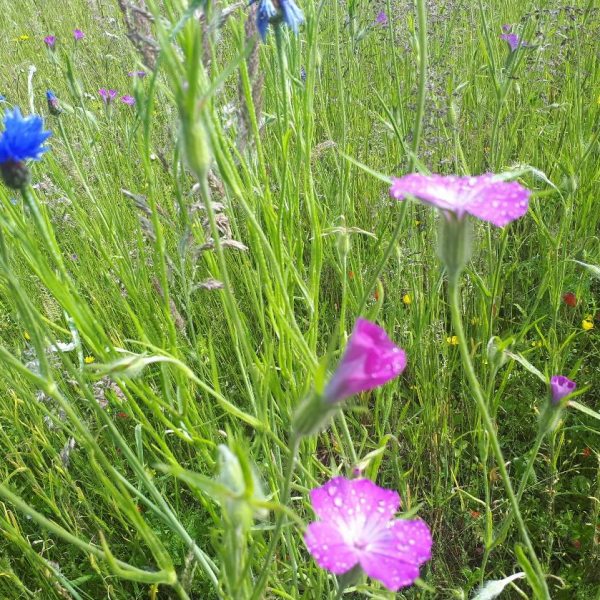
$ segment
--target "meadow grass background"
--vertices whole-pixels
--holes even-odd
[[[517,533],[512,529],[481,570],[485,541],[507,513],[508,504],[492,457],[485,459],[486,438],[463,373],[446,300],[446,281],[436,254],[436,212],[391,200],[388,186],[343,155],[389,177],[412,169],[461,174],[522,170],[520,181],[535,192],[527,215],[502,230],[477,223],[472,261],[463,274],[462,307],[471,353],[488,398],[511,475],[518,482],[531,451],[547,389],[537,376],[512,359],[496,374],[486,360],[486,346],[491,336],[515,337],[513,348],[543,373],[570,375],[584,393],[576,400],[596,412],[600,405],[600,282],[573,260],[600,265],[599,219],[600,11],[595,0],[574,2],[433,0],[426,3],[429,66],[422,134],[416,156],[410,154],[418,103],[419,43],[415,8],[410,0],[324,2],[318,23],[319,2],[302,2],[308,21],[297,37],[284,29],[285,95],[273,32],[259,50],[260,63],[226,70],[244,46],[247,7],[237,8],[221,29],[190,18],[178,39],[189,75],[191,40],[204,32],[203,61],[210,80],[224,79],[206,100],[213,162],[209,191],[198,187],[184,160],[175,86],[167,68],[137,80],[126,73],[147,68],[128,38],[118,3],[112,0],[3,1],[0,13],[0,92],[11,105],[46,116],[52,150],[33,169],[34,192],[42,209],[38,222],[17,194],[0,185],[0,221],[6,246],[0,278],[0,453],[0,481],[22,501],[0,501],[0,598],[177,598],[173,589],[117,577],[109,564],[30,517],[27,506],[71,534],[138,568],[157,570],[157,556],[172,564],[190,598],[218,598],[208,571],[233,572],[238,561],[254,576],[262,570],[272,519],[257,522],[247,536],[251,549],[240,558],[227,554],[227,526],[215,501],[156,467],[168,463],[212,477],[218,461],[217,444],[237,444],[256,466],[268,496],[277,499],[293,411],[311,387],[323,380],[322,357],[351,331],[365,293],[401,219],[398,241],[361,313],[373,317],[408,354],[408,367],[400,379],[355,399],[346,415],[354,448],[349,447],[339,422],[302,443],[290,506],[306,521],[312,519],[307,492],[367,456],[366,475],[401,494],[404,511],[418,506],[434,537],[433,559],[421,572],[425,584],[394,594],[365,581],[348,597],[468,598],[483,579],[498,579],[520,570],[513,551]],[[569,410],[542,445],[520,506],[555,598],[600,599],[600,431],[594,415]],[[270,571],[268,598],[333,598],[333,583],[308,555],[297,523],[286,527]],[[148,365],[132,378],[119,377],[116,348],[172,360]],[[210,192],[222,238],[240,241],[246,248],[201,249],[214,232],[201,202]],[[500,39],[501,25],[510,23],[533,46],[507,62],[508,46]],[[117,102],[107,115],[97,88],[112,88],[138,98],[133,108]],[[257,144],[243,117],[253,88],[261,133]],[[160,10],[170,31],[186,9],[175,0],[165,1]],[[48,115],[44,93],[51,88],[67,109],[59,118]],[[64,354],[40,350],[49,344],[74,340],[78,348]],[[531,589],[519,580],[505,598],[530,597]],[[45,34],[59,37],[54,61],[43,44]],[[373,25],[380,9],[388,14],[388,25]],[[207,289],[214,278],[232,290]],[[563,301],[566,292],[576,293],[575,308]],[[236,598],[250,597],[251,585],[245,583]],[[87,34],[77,44],[71,34],[75,27]],[[240,97],[239,69],[248,88]]]

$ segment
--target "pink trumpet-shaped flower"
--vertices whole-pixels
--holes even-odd
[[[400,201],[411,195],[425,204],[433,206],[444,211],[454,213],[460,219],[467,213],[501,227],[526,214],[531,191],[516,182],[506,182],[489,173],[476,177],[470,176],[464,177],[433,175],[410,174],[400,178],[394,178],[390,191],[391,195]]]
[[[85,33],[82,31],[78,29],[74,29],[72,30],[75,40],[80,40],[84,38],[85,37]]]
[[[516,34],[511,33],[501,34],[500,38],[508,43],[511,52],[513,52],[519,48],[519,46],[525,47],[527,46],[526,42],[520,40]]]
[[[105,104],[110,104],[117,97],[117,93],[116,90],[110,89],[112,90],[107,90],[103,88],[102,88],[98,90],[99,95],[103,98]]]
[[[130,106],[132,106],[136,103],[136,99],[132,96],[131,95],[128,95],[121,97],[121,101],[126,104]]]
[[[565,397],[575,391],[576,387],[576,383],[564,376],[553,376],[551,379],[551,384],[552,402],[555,406]]]
[[[48,48],[52,51],[54,51],[56,42],[56,37],[54,36],[45,36],[44,41]]]
[[[372,322],[359,318],[356,323],[352,334],[348,342],[344,355],[324,391],[324,398],[329,403],[336,403],[350,396],[360,392],[373,389],[386,383],[400,374],[406,366],[406,355],[404,351],[393,343],[382,328]]]
[[[379,580],[392,591],[411,585],[419,576],[419,566],[431,558],[432,537],[428,527],[422,520],[393,520],[400,501],[398,494],[394,491],[381,488],[367,479],[348,480],[343,477],[335,477],[323,486],[311,491],[311,499],[314,511],[320,520],[309,524],[305,537],[307,548],[320,567],[339,575],[347,572],[358,564],[369,577]]]

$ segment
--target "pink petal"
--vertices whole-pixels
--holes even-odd
[[[305,536],[305,542],[310,553],[320,567],[328,570],[336,574],[341,574],[346,572],[355,566],[358,561],[355,550],[345,542],[341,533],[335,526],[328,522],[322,521],[309,524]]]
[[[430,559],[432,542],[431,535],[428,527],[423,521],[417,520],[412,521],[396,520],[389,524],[387,528],[380,530],[378,537],[370,542],[360,557],[360,564],[367,575],[382,582],[389,589],[393,591],[412,584],[419,575],[419,565]]]
[[[382,328],[367,320],[359,318],[356,323],[354,330],[349,340],[344,354],[337,369],[331,378],[324,391],[324,396],[328,402],[334,403],[360,392],[373,389],[386,383],[400,374],[406,366],[406,355],[404,351],[393,343]]]
[[[398,509],[400,498],[396,491],[381,488],[368,479],[349,480],[343,477],[335,477],[322,487],[311,490],[311,500],[313,508],[319,518],[336,523],[343,523],[356,527],[357,515],[365,515],[360,521],[361,529],[367,521],[371,522],[375,520],[389,521]]]
[[[531,192],[516,182],[496,181],[493,175],[486,175],[476,178],[478,182],[473,186],[472,196],[465,210],[479,219],[490,222],[498,227],[502,227],[526,214],[528,209],[528,200]]]

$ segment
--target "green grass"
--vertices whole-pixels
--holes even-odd
[[[417,170],[461,174],[519,171],[519,181],[534,191],[528,214],[502,230],[476,222],[472,259],[461,276],[460,308],[467,338],[462,346],[473,362],[515,489],[519,486],[532,452],[548,391],[542,380],[512,357],[497,372],[485,354],[490,337],[513,338],[512,356],[523,356],[544,375],[571,375],[582,393],[575,400],[590,411],[566,408],[556,429],[543,439],[519,506],[553,598],[589,600],[600,594],[600,320],[600,282],[574,260],[600,265],[598,181],[600,176],[598,8],[593,0],[578,0],[563,10],[544,0],[483,3],[445,0],[427,3],[428,79],[420,82],[418,11],[410,0],[300,2],[308,21],[297,37],[283,28],[279,53],[273,30],[255,55],[246,45],[247,8],[236,9],[220,29],[214,19],[217,9],[233,2],[209,2],[208,29],[196,16],[180,22],[188,6],[178,0],[147,0],[147,9],[157,17],[150,30],[161,50],[155,78],[129,40],[118,3],[112,0],[4,3],[0,15],[0,92],[9,103],[45,116],[52,149],[33,168],[33,189],[24,197],[0,185],[0,453],[0,598],[250,598],[263,571],[269,579],[265,599],[335,599],[336,580],[318,568],[302,542],[302,526],[314,519],[307,492],[364,460],[365,475],[402,495],[404,511],[416,509],[432,530],[435,548],[418,585],[394,594],[365,578],[345,598],[472,598],[479,584],[524,570],[518,561],[521,538],[515,524],[482,566],[486,552],[511,508],[471,390],[452,323],[447,277],[436,254],[437,213],[418,205],[393,202],[382,178]],[[295,410],[312,388],[324,385],[326,356],[345,342],[359,314],[377,321],[408,354],[408,368],[398,380],[351,400],[345,413],[352,444],[339,417],[321,433],[301,441],[288,506],[299,518],[285,520],[273,559],[265,562],[279,508]],[[222,502],[212,480],[224,455],[219,445],[228,444],[246,466],[254,464],[267,502],[268,517],[254,520],[245,502]],[[499,37],[504,23],[514,23],[534,46],[507,59],[507,46]],[[99,100],[97,88],[114,88],[139,100],[131,109],[117,101],[110,115]],[[44,93],[52,88],[66,109],[59,118],[48,115]],[[534,597],[530,583],[520,578],[501,597]],[[76,342],[74,351],[52,354],[46,347],[58,342]],[[44,35],[59,37],[53,61],[42,44]],[[390,17],[386,27],[371,26],[380,9]],[[221,246],[225,237],[243,243],[247,250]],[[577,294],[576,308],[562,301],[565,291]],[[145,79],[128,78],[128,71],[148,69]],[[65,461],[60,454],[72,438],[76,445]],[[84,30],[87,38],[75,44],[73,28]],[[224,284],[223,289],[203,289],[212,278]],[[589,315],[596,327],[585,332],[581,322]],[[419,90],[426,90],[424,110],[419,112]],[[201,248],[217,236],[217,248]]]

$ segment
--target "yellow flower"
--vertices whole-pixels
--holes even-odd
[[[31,338],[29,333],[28,332],[24,332],[24,336],[26,340],[30,340]]]
[[[598,104],[600,104],[600,95],[598,98]]]
[[[421,223],[421,221],[419,220],[415,220],[414,223],[415,226],[419,226]]]
[[[403,298],[403,301],[405,305],[409,305],[410,304],[412,300],[411,301],[411,297],[409,294],[405,294]]]
[[[589,319],[591,318],[586,317],[582,322],[582,326],[584,330],[584,331],[588,331],[594,328],[594,323]]]
[[[536,341],[538,342],[533,341],[531,344],[532,347],[542,347],[542,341]]]
[[[25,34],[24,34],[20,36],[20,40],[23,41],[27,41],[29,38],[29,36]]]
[[[84,358],[84,362],[87,364],[90,364],[94,362],[95,360],[96,359],[92,356],[88,356]]]
[[[471,321],[472,326],[473,325],[477,325],[479,321],[480,320],[476,317],[473,317]]]
[[[16,38],[12,38],[12,41],[18,43],[20,41],[18,37]]]
[[[459,343],[458,337],[455,335],[450,337],[450,336],[446,338],[447,343],[453,345],[458,345]]]

